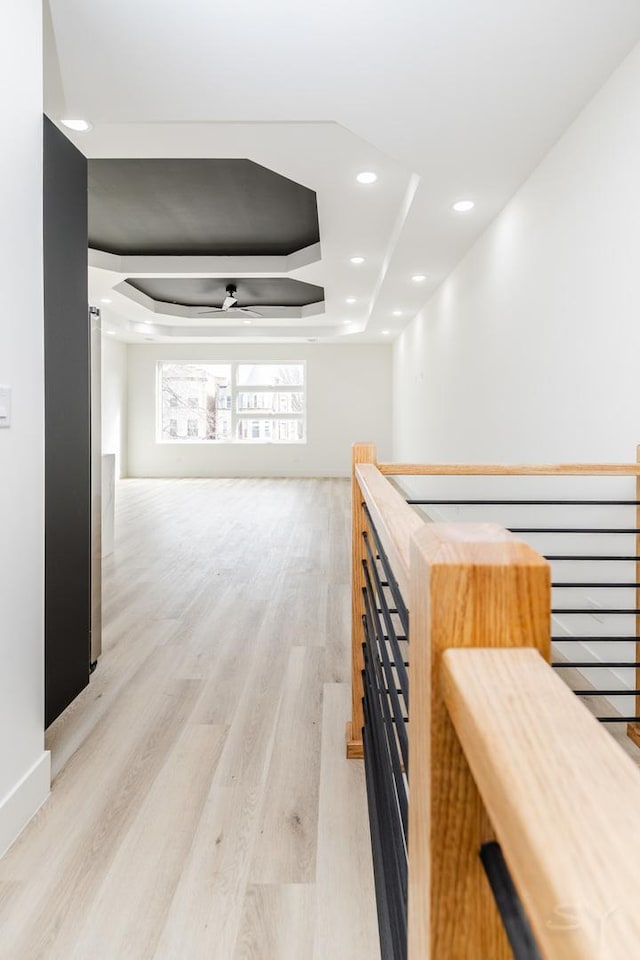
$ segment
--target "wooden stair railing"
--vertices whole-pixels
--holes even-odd
[[[556,960],[626,960],[640,955],[640,914],[637,897],[640,868],[640,833],[636,817],[640,804],[640,771],[631,759],[533,649],[514,650],[450,650],[443,655],[441,676],[444,699],[472,774],[522,900],[542,956]]]
[[[497,837],[545,960],[622,960],[640,953],[640,913],[631,908],[640,871],[640,831],[634,825],[635,804],[640,802],[640,771],[550,668],[550,565],[530,547],[494,523],[426,523],[384,475],[453,472],[452,466],[375,465],[375,448],[369,444],[354,447],[353,502],[353,716],[347,730],[347,756],[362,757],[364,637],[366,554],[362,533],[378,541],[410,613],[408,794],[406,956],[411,960],[507,960],[513,955],[478,853],[483,844]],[[579,465],[559,467],[461,467],[462,472],[547,475],[551,470],[573,476]],[[605,948],[597,930],[619,909],[622,916]],[[636,465],[607,465],[602,475],[639,475]],[[623,863],[626,848],[633,859]]]
[[[393,485],[388,486],[398,496],[384,495],[380,478],[407,477],[517,477],[635,478],[635,580],[636,584],[635,597],[636,672],[636,689],[640,692],[640,445],[636,449],[636,462],[599,464],[577,463],[553,464],[429,464],[376,462],[376,446],[369,443],[354,444],[352,455],[352,538],[353,550],[352,579],[353,614],[352,623],[353,675],[353,710],[347,738],[349,757],[362,757],[362,741],[360,733],[363,719],[361,704],[362,634],[361,567],[363,556],[361,534],[366,528],[366,519],[361,505],[363,500],[371,505],[378,497],[382,497],[382,510],[392,538],[395,529],[398,543],[405,541],[404,551],[408,558],[407,526],[415,522],[415,513],[402,503],[403,497]],[[629,737],[640,747],[640,723],[632,721],[626,726]],[[640,693],[635,695],[635,714],[640,717]],[[372,483],[376,485],[367,498],[367,489]],[[360,485],[364,476],[368,478],[363,490]],[[404,558],[408,576],[408,559]]]
[[[362,539],[362,532],[366,527],[366,519],[362,505],[363,499],[356,470],[359,463],[374,463],[376,458],[376,447],[369,443],[355,444],[352,450],[352,478],[351,482],[352,520],[352,587],[351,591],[352,605],[352,718],[347,724],[346,737],[348,759],[361,759],[363,755],[362,730],[364,725],[362,672],[364,668],[362,618],[364,614],[364,602],[363,598],[364,578],[363,568],[364,550]]]

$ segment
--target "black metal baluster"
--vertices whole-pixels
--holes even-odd
[[[542,960],[541,956],[523,907],[498,843],[490,842],[482,846],[479,854],[497,906],[515,960]]]

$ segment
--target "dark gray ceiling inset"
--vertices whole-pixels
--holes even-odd
[[[214,256],[287,255],[320,241],[315,192],[247,159],[89,159],[89,243],[91,248],[119,255],[210,255]]]
[[[225,297],[227,285],[231,283],[237,287],[238,307],[266,306],[303,306],[324,300],[324,291],[322,287],[289,278],[244,278],[237,280],[233,278],[163,278],[128,279],[126,283],[145,294],[155,301],[190,306],[220,307]]]

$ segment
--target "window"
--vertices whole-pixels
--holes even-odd
[[[306,439],[306,392],[304,364],[182,364],[162,363],[158,365],[159,399],[159,439],[165,441],[268,443],[303,443]]]
[[[285,364],[281,365],[261,364],[237,364],[237,370],[236,383],[241,387],[252,387],[304,386],[304,364]]]
[[[159,365],[160,399],[160,438],[164,440],[230,440],[232,436],[231,409],[231,366],[227,365],[166,364]]]
[[[304,413],[304,395],[300,391],[282,392],[260,393],[239,391],[237,395],[238,405],[238,412],[257,411],[268,413]]]
[[[305,441],[305,369],[303,364],[237,364],[235,371],[234,384],[235,436],[238,441],[246,442],[299,443]]]

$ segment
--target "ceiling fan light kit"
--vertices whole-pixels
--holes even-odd
[[[237,289],[235,285],[229,284],[226,288],[227,295],[224,300],[222,306],[222,310],[227,310],[231,307],[235,306],[238,301],[236,294]]]

